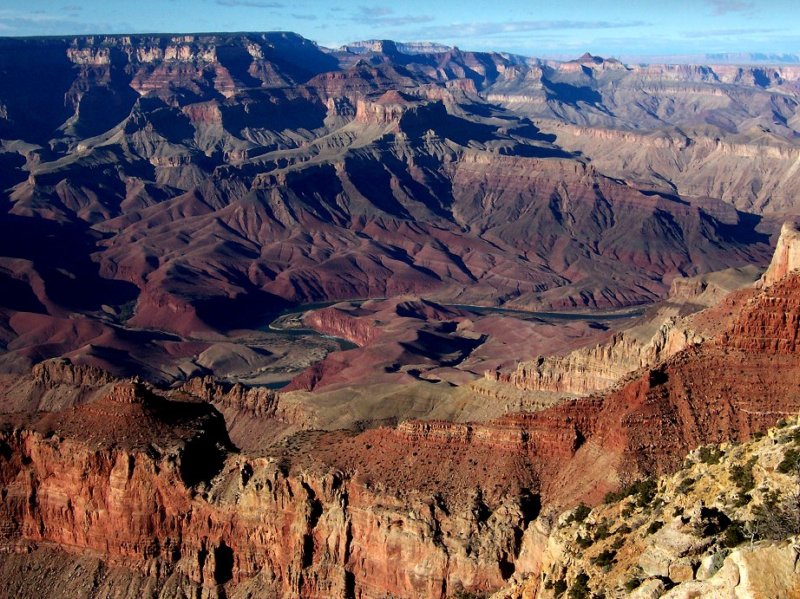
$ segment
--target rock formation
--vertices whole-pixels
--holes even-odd
[[[526,391],[544,391],[585,395],[608,389],[631,372],[657,364],[681,350],[718,334],[742,304],[734,290],[752,285],[759,271],[754,268],[683,279],[675,279],[666,302],[643,316],[638,323],[614,334],[609,340],[595,346],[579,348],[563,356],[541,356],[531,362],[521,362],[513,372],[487,371],[485,375],[488,380],[511,384],[518,389]],[[788,242],[785,228],[778,246],[783,248]],[[784,250],[779,250],[770,269],[775,270],[775,264]]]
[[[169,343],[152,330],[171,332],[184,342],[213,341],[238,329],[257,329],[290,304],[412,294],[441,301],[535,309],[612,308],[662,299],[674,279],[749,263],[766,263],[777,222],[751,213],[792,213],[796,186],[794,135],[797,73],[790,68],[634,67],[592,56],[565,63],[383,42],[330,52],[292,33],[101,37],[2,40],[0,60],[7,81],[0,93],[0,182],[5,199],[0,217],[0,279],[9,291],[0,304],[0,342],[6,349],[0,369],[21,373],[41,359],[63,356],[126,376],[141,370],[152,381],[172,381],[209,372],[187,362],[200,352]],[[686,144],[691,153],[627,163],[629,172],[601,159],[619,146],[643,148],[639,135],[652,136],[658,153]],[[701,130],[677,142],[662,141],[664,126],[689,131],[689,125]],[[679,174],[646,166],[678,163]],[[73,281],[80,279],[92,294],[75,294]],[[719,121],[732,123],[724,133],[713,128]],[[653,101],[652,114],[635,108]],[[593,139],[591,149],[572,139]]]
[[[791,274],[765,289],[751,289],[742,309],[721,335],[675,354],[662,364],[640,371],[610,393],[566,402],[538,412],[506,416],[487,423],[416,421],[362,431],[298,432],[254,453],[236,453],[220,416],[205,400],[270,421],[275,403],[270,393],[223,389],[201,380],[169,393],[135,382],[104,384],[104,377],[89,376],[89,384],[102,384],[89,400],[55,412],[4,415],[0,469],[0,517],[9,564],[23,550],[34,563],[51,563],[53,549],[100,556],[128,584],[147,585],[171,596],[181,592],[233,596],[255,590],[280,596],[445,597],[458,590],[489,591],[541,568],[541,510],[562,509],[581,500],[596,502],[624,481],[679,468],[681,455],[698,445],[745,439],[799,410],[798,333],[800,326],[800,278]],[[24,588],[24,577],[5,582],[11,590]],[[71,373],[60,380],[85,380]]]
[[[767,270],[760,281],[760,285],[769,286],[785,278],[800,268],[800,230],[797,224],[789,222],[783,225],[773,258]]]
[[[763,438],[738,445],[705,446],[689,454],[681,470],[667,477],[637,481],[619,493],[609,495],[604,504],[590,510],[584,506],[540,521],[539,566],[531,577],[491,596],[495,599],[556,598],[570,588],[572,594],[601,593],[609,597],[661,597],[668,599],[696,597],[800,597],[800,581],[797,556],[800,527],[800,482],[797,464],[789,464],[796,454],[800,422],[794,416]]]

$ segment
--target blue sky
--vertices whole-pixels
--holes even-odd
[[[386,38],[404,41],[430,40],[475,50],[499,50],[538,56],[570,56],[587,51],[608,56],[641,56],[735,52],[800,53],[800,17],[795,0],[642,0],[638,2],[603,0],[586,1],[566,0],[547,1],[483,0],[407,0],[403,2],[339,2],[325,0],[2,0],[0,7],[0,36],[108,33],[292,30],[327,46],[337,46],[352,40]]]

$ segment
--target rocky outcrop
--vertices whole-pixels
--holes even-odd
[[[773,258],[768,268],[759,283],[763,286],[769,286],[785,278],[800,268],[800,227],[795,223],[788,222],[784,224],[781,231]]]
[[[227,387],[220,384],[211,377],[193,378],[183,385],[180,389],[191,395],[221,408],[226,408],[246,413],[259,418],[274,418],[278,417],[279,396],[276,392],[263,387],[249,388],[238,383]]]
[[[359,346],[369,345],[381,334],[381,330],[370,319],[362,318],[333,306],[323,309],[310,311],[304,315],[303,322],[311,328],[326,334],[346,339]]]
[[[3,490],[0,524],[5,550],[23,551],[45,543],[84,552],[99,552],[110,566],[132,570],[131,578],[146,576],[157,589],[167,580],[181,580],[180,589],[221,597],[252,587],[281,596],[330,597],[363,596],[443,597],[453,588],[489,589],[501,585],[511,572],[520,532],[535,515],[532,499],[524,497],[486,506],[477,494],[475,512],[451,509],[447,499],[411,493],[403,499],[371,490],[368,481],[351,479],[338,470],[293,467],[291,458],[251,458],[218,452],[226,443],[206,411],[197,413],[195,405],[151,397],[136,387],[124,386],[95,403],[36,423],[32,429],[1,432],[0,484]],[[87,418],[96,425],[88,440],[80,438],[78,425],[87,426]],[[153,437],[141,437],[149,429]]]
[[[92,366],[72,364],[68,359],[53,359],[43,361],[33,367],[31,372],[34,384],[40,385],[47,388],[51,388],[62,385],[81,387],[100,387],[113,382],[116,378],[103,370]]]
[[[641,368],[652,366],[686,348],[699,343],[719,333],[733,314],[743,307],[737,295],[730,296],[731,292],[749,286],[757,279],[758,269],[740,269],[696,277],[674,279],[667,301],[656,310],[651,310],[638,323],[611,336],[609,340],[593,347],[581,348],[562,356],[541,356],[532,362],[521,362],[513,372],[489,371],[485,373],[486,379],[512,385],[517,389],[525,391],[541,391],[584,395],[608,389],[629,374]]]
[[[800,597],[800,570],[798,566],[800,507],[797,502],[800,490],[796,466],[786,465],[796,456],[800,420],[792,416],[778,428],[771,429],[766,437],[738,445],[706,446],[691,452],[678,472],[658,480],[649,479],[632,483],[591,510],[583,506],[551,518],[539,531],[538,566],[529,578],[493,595],[493,599],[553,598],[572,588],[571,594],[601,593],[608,597],[668,598],[713,597]]]

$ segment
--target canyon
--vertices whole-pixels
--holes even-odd
[[[758,514],[737,503],[723,469],[753,467],[764,487],[752,492],[757,505],[770,505],[769,487],[790,494],[794,482],[773,472],[792,450],[800,405],[800,68],[795,66],[635,65],[591,55],[560,61],[377,39],[327,49],[294,33],[267,33],[0,38],[0,444],[0,595],[58,597],[349,598],[550,597],[567,584],[621,596],[634,578],[642,598],[726,589],[764,553],[789,573],[790,534],[719,554],[721,539],[674,556],[666,545],[700,522],[711,504],[747,526]],[[646,481],[657,486],[663,506],[651,508],[603,501]],[[634,536],[596,534],[602,519],[623,519]],[[619,560],[605,568],[590,561],[619,540]],[[701,451],[719,452],[720,464],[697,464]],[[687,498],[678,489],[687,477],[701,481]],[[586,559],[580,552],[589,532],[598,540]]]
[[[800,275],[789,269],[779,280],[735,292],[740,298],[719,333],[627,377],[606,393],[566,401],[540,411],[506,415],[487,422],[458,423],[438,420],[416,420],[358,430],[306,428],[281,406],[282,395],[262,390],[226,389],[206,378],[177,389],[160,389],[138,381],[118,381],[94,368],[73,366],[62,361],[46,362],[4,389],[5,404],[16,406],[3,417],[0,515],[6,556],[21,555],[50,573],[55,584],[69,584],[71,554],[102,561],[85,570],[86,597],[105,583],[110,593],[123,581],[131,591],[166,596],[199,592],[211,596],[247,596],[256,589],[260,596],[359,596],[445,597],[456,591],[493,591],[542,567],[534,521],[581,501],[596,502],[624,480],[672,471],[694,446],[745,439],[800,411],[797,354],[800,343]],[[214,406],[260,420],[273,437],[271,444],[245,451],[236,450],[237,431]],[[787,227],[781,245],[793,252],[796,229]],[[55,397],[67,399],[64,405],[41,411]],[[772,274],[786,262],[779,250]],[[88,579],[97,568],[114,574]],[[4,584],[26,584],[23,577]]]
[[[257,332],[284,309],[303,303],[410,295],[440,302],[541,310],[606,310],[663,300],[675,278],[768,261],[781,224],[797,211],[797,67],[631,66],[589,55],[565,62],[382,41],[330,50],[291,33],[101,36],[0,40],[0,156],[3,196],[0,218],[3,294],[0,319],[3,371],[23,373],[39,360],[63,356],[126,376],[141,374],[156,382],[173,382],[199,374],[256,379],[292,351]],[[239,347],[237,365],[215,359],[230,339]],[[335,348],[316,343],[303,349],[324,357]],[[79,294],[75,280],[93,291]]]

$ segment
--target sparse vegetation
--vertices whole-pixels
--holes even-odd
[[[632,530],[627,524],[622,524],[615,530],[615,534],[625,535],[629,534]]]
[[[789,448],[785,453],[783,459],[777,467],[778,472],[785,474],[796,472],[800,472],[800,450],[793,448]]]
[[[589,581],[589,576],[582,572],[578,574],[572,586],[569,591],[568,595],[570,599],[589,599],[591,591],[588,585]]]
[[[566,592],[568,586],[566,581],[563,577],[552,584],[552,589],[556,597],[560,597],[562,595]]]
[[[589,535],[584,537],[579,534],[576,539],[576,544],[583,549],[587,549],[587,548],[591,547],[595,540]]]
[[[702,446],[698,452],[698,457],[701,462],[708,465],[719,464],[721,458],[725,453],[717,447],[707,446]]]
[[[679,484],[676,489],[676,493],[681,494],[686,494],[692,490],[695,483],[695,479],[688,477],[684,479]]]
[[[721,543],[724,547],[731,548],[735,547],[746,541],[748,539],[744,526],[739,522],[734,520],[726,529],[722,538]]]
[[[650,478],[635,481],[635,482],[617,491],[607,493],[604,498],[604,503],[609,504],[617,502],[628,497],[634,496],[636,505],[640,507],[646,507],[652,502],[658,490],[656,481]]]
[[[646,534],[649,535],[654,534],[664,526],[664,522],[657,520],[652,522],[651,522],[646,531]]]
[[[573,511],[571,515],[567,518],[567,524],[575,522],[579,523],[585,521],[585,520],[591,512],[591,508],[584,503],[580,503]]]
[[[780,540],[800,533],[800,491],[789,497],[782,497],[776,492],[768,493],[762,504],[753,508],[753,520],[749,523],[751,537],[755,539],[765,539]]]
[[[605,550],[599,554],[595,557],[591,559],[591,563],[596,566],[601,568],[606,571],[610,569],[615,562],[616,555],[616,551],[612,549],[608,550]]]
[[[729,473],[731,480],[737,487],[740,494],[745,494],[752,490],[755,486],[755,479],[752,472],[752,469],[758,459],[754,456],[752,456],[745,465],[736,464],[731,467]]]
[[[603,540],[609,537],[611,534],[610,528],[607,520],[604,519],[603,521],[599,523],[595,530],[594,535],[594,540],[595,542]]]

